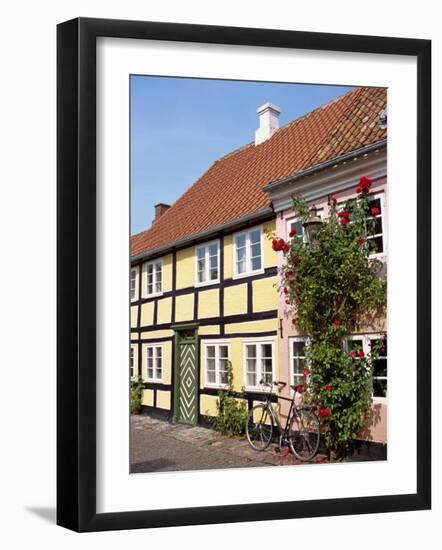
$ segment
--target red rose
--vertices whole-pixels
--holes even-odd
[[[273,239],[272,243],[272,247],[274,251],[281,251],[283,248],[285,244],[285,242],[284,240],[280,238],[281,239]]]
[[[292,324],[293,326],[296,325],[296,320],[294,319],[292,319]]]
[[[371,215],[374,216],[378,215],[380,212],[379,208],[375,207],[371,208]]]
[[[332,204],[335,205],[337,204],[337,200],[336,196],[333,196],[332,199]]]
[[[348,218],[350,217],[350,213],[348,211],[344,210],[343,210],[339,212],[338,213],[338,217],[343,218]]]
[[[362,190],[362,189],[359,185],[356,189],[356,193],[360,194]]]
[[[290,305],[290,301],[287,299],[286,298],[285,303],[288,305]]]
[[[361,238],[358,238],[356,241],[357,244],[359,245],[363,245],[365,243],[365,239]]]
[[[337,327],[341,326],[340,325],[340,321],[339,319],[335,319],[333,322],[333,324]]]
[[[303,372],[304,377],[308,377],[310,373],[309,369],[305,368]]]
[[[365,176],[364,176],[360,178],[359,182],[359,186],[360,186],[362,190],[367,190],[371,187],[372,183],[372,180],[369,178]]]
[[[326,385],[325,387],[325,391],[330,392],[332,389],[331,385]]]
[[[283,252],[286,253],[290,250],[290,248],[286,243],[282,248]]]
[[[356,351],[352,351],[350,354],[353,359],[356,359],[357,355]]]
[[[287,287],[284,287],[283,291],[285,295],[286,294],[287,296],[288,292],[289,292]]]
[[[341,221],[341,225],[345,226],[349,223],[349,219],[347,218],[342,218]]]
[[[291,237],[291,238],[295,236],[297,234],[296,229],[292,229],[289,233],[289,237]]]
[[[319,412],[321,418],[324,418],[330,415],[332,411],[331,410],[331,409],[327,407],[325,408],[321,408]]]
[[[385,353],[385,349],[383,346],[380,350],[381,353]]]
[[[293,271],[289,270],[291,271],[287,271],[286,273],[286,277],[290,277],[289,278],[293,276]]]
[[[364,358],[365,354],[362,350],[359,352],[359,357],[362,358]]]
[[[295,391],[299,393],[303,393],[305,388],[304,387],[303,385],[296,385],[295,387]]]

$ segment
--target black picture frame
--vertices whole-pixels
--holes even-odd
[[[419,510],[429,509],[431,505],[431,434],[430,349],[431,297],[430,293],[431,245],[430,167],[431,157],[431,44],[429,40],[212,26],[81,18],[58,24],[57,33],[58,58],[57,63],[57,138],[58,222],[57,307],[58,323],[57,346],[57,524],[79,532],[280,519]],[[286,48],[415,56],[417,60],[417,287],[417,493],[367,497],[267,503],[109,513],[96,512],[96,276],[96,37],[108,37]]]

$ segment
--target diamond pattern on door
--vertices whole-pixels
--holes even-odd
[[[197,347],[196,343],[185,342],[180,342],[179,346],[180,352],[180,363],[179,389],[178,387],[179,395],[178,403],[179,407],[179,412],[178,421],[186,423],[193,424],[197,424]]]

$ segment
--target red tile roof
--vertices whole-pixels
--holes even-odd
[[[268,196],[262,188],[270,182],[294,175],[311,167],[362,147],[386,139],[386,129],[381,129],[379,117],[386,107],[387,94],[385,89],[369,88],[357,88],[325,105],[314,110],[279,129],[271,138],[256,146],[251,143],[219,159],[148,229],[131,237],[131,254],[135,256],[223,224],[240,217],[248,215],[270,206]]]

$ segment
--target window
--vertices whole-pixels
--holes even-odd
[[[370,244],[374,243],[375,247],[373,253],[375,254],[379,254],[384,252],[384,246],[383,223],[383,213],[381,196],[375,196],[369,200],[369,212],[372,208],[376,208],[379,213],[369,218],[370,219],[374,218],[374,226],[373,231],[369,235],[367,231],[367,241],[373,241]]]
[[[219,386],[228,385],[229,353],[229,344],[218,343],[216,344],[205,344],[205,359],[206,381],[206,385]]]
[[[219,242],[215,241],[196,248],[196,262],[197,284],[211,284],[219,281]]]
[[[304,381],[304,370],[306,367],[306,348],[307,342],[306,338],[296,338],[291,340],[291,353],[292,375],[292,384],[295,385],[302,384]]]
[[[263,342],[261,343],[246,343],[245,345],[246,387],[258,388],[262,389],[258,383],[263,380],[268,383],[273,383],[273,343]]]
[[[235,263],[235,275],[242,275],[254,273],[262,270],[263,261],[262,256],[262,231],[260,227],[252,230],[235,235],[234,239],[235,251],[235,255],[234,259]]]
[[[375,362],[373,372],[373,397],[387,397],[387,343],[386,339],[374,338],[370,338],[370,344],[372,345],[376,344],[380,345],[379,356],[378,360]]]
[[[162,381],[163,354],[162,345],[147,345],[146,348],[146,379],[152,381]]]
[[[137,294],[136,291],[136,281],[137,271],[135,268],[130,270],[130,296],[131,300],[135,299]]]
[[[162,260],[158,260],[147,264],[147,295],[156,295],[162,293]]]
[[[371,346],[378,344],[380,346],[379,357],[373,366],[373,392],[372,394],[374,398],[387,398],[387,339],[381,334],[377,334],[375,335],[358,335],[347,337],[347,348],[349,352],[354,351],[363,351],[365,355],[369,354],[371,350]]]
[[[130,379],[133,380],[134,378],[134,349],[132,346],[130,349]]]

